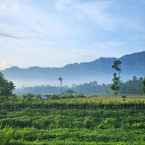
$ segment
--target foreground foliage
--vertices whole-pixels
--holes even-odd
[[[65,98],[60,98],[59,96],[51,97],[46,100],[33,96],[27,96],[23,97],[0,97],[0,144],[3,145],[145,145],[145,97],[132,97],[128,98],[114,97],[93,97]]]

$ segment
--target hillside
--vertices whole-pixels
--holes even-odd
[[[15,81],[17,86],[30,85],[51,84],[57,84],[58,82],[57,78],[61,75],[64,79],[64,83],[67,84],[75,84],[87,82],[92,81],[96,81],[100,83],[107,83],[111,81],[113,71],[111,65],[112,67],[112,63],[115,58],[103,58],[103,57],[93,61],[84,63],[77,63],[65,65],[64,67],[59,68],[55,68],[47,67],[49,68],[35,67],[26,68],[12,67],[7,69],[3,71],[7,78],[14,81],[14,83]],[[122,61],[122,77],[125,81],[126,80],[130,78],[134,75],[139,76],[144,76],[145,74],[145,52],[138,52],[140,53],[135,53],[128,55],[123,56],[120,58]]]

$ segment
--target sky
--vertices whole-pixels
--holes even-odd
[[[119,57],[123,55],[145,50],[145,0],[0,0],[0,67],[1,69],[12,66],[27,67],[33,66],[50,67],[60,67],[66,64],[80,62],[92,61],[100,57]]]

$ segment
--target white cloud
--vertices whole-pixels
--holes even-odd
[[[74,17],[79,21],[83,21],[83,22],[88,20],[89,21],[97,26],[98,25],[104,29],[110,28],[109,27],[109,25],[112,26],[113,19],[112,16],[107,13],[108,8],[111,6],[111,1],[103,1],[105,0],[100,1],[94,0],[90,1],[72,0],[57,0],[56,7],[56,8],[59,13],[67,14],[73,18]]]
[[[122,52],[121,48],[125,46],[125,45],[120,42],[97,42],[91,45],[90,48],[76,48],[78,47],[70,48],[57,48],[53,46],[55,44],[47,44],[50,42],[42,43],[34,43],[33,41],[29,40],[24,40],[22,44],[20,40],[14,40],[6,38],[1,40],[0,39],[1,48],[5,46],[5,48],[2,52],[0,61],[7,60],[7,64],[9,64],[9,66],[17,65],[22,67],[33,66],[62,66],[69,63],[80,62],[93,60],[101,56],[112,56],[115,54],[117,54],[117,48]],[[10,44],[12,46],[18,46],[10,48]],[[8,43],[7,48],[6,47],[5,44]],[[116,50],[116,51],[112,53],[113,50]],[[25,44],[27,44],[27,48],[26,46]],[[106,52],[107,50],[107,53],[103,53]]]
[[[65,39],[69,37],[74,40],[77,34],[78,34],[77,31],[80,32],[80,28],[82,32],[85,28],[90,29],[92,28],[87,28],[88,23],[86,24],[87,20],[91,25],[91,23],[97,26],[97,24],[102,27],[106,29],[109,24],[111,25],[111,17],[106,14],[105,10],[109,5],[108,3],[102,2],[93,1],[89,2],[82,2],[78,0],[55,0],[54,5],[54,9],[50,11],[49,12],[49,8],[52,5],[48,5],[48,13],[47,10],[39,9],[34,7],[31,1],[28,4],[28,0],[2,0],[4,1],[0,1],[1,6],[0,9],[0,19],[2,22],[0,26],[1,30],[4,30],[9,32],[10,33],[15,33],[18,35],[34,36],[37,32],[38,34],[36,35],[41,35],[45,37],[51,38],[56,40],[64,38]],[[75,33],[72,29],[76,29]],[[81,28],[81,26],[83,26],[82,29]],[[5,29],[7,28],[8,30]]]
[[[107,55],[105,56],[110,56],[119,54],[123,54],[125,51],[121,47],[127,48],[128,43],[122,42],[111,36],[113,32],[117,30],[117,28],[121,29],[125,28],[131,30],[135,28],[137,29],[138,24],[134,23],[130,24],[131,20],[123,17],[116,18],[110,11],[113,6],[112,0],[108,1],[104,0],[67,0],[39,1],[43,5],[39,6],[35,6],[38,1],[26,0],[0,0],[0,50],[1,52],[0,56],[2,61],[7,59],[7,63],[13,65],[27,66],[30,65],[40,65],[44,66],[55,65],[63,65],[67,63],[77,62],[94,59],[97,57]],[[121,32],[117,31],[115,36],[120,37]],[[104,53],[108,48],[110,53]],[[123,26],[125,22],[126,26]]]
[[[0,0],[0,15],[3,16],[4,15],[5,16],[9,16],[16,15],[19,10],[19,0],[12,0],[14,1],[10,0]]]

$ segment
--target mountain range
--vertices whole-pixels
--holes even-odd
[[[119,58],[108,58],[102,57],[93,61],[80,63],[69,64],[59,68],[53,67],[45,67],[47,68],[41,67],[32,67],[28,68],[12,67],[3,70],[3,72],[7,79],[14,81],[17,87],[27,86],[46,85],[48,84],[53,85],[57,85],[58,83],[58,77],[62,77],[65,85],[72,84],[78,84],[91,81],[96,81],[99,83],[110,83],[112,78],[112,75],[114,71],[112,68],[112,64],[115,59],[120,59],[122,62],[122,70],[121,77],[122,75],[122,80],[127,80],[136,75],[137,76],[144,76],[145,74],[145,51],[141,52],[126,55]]]

